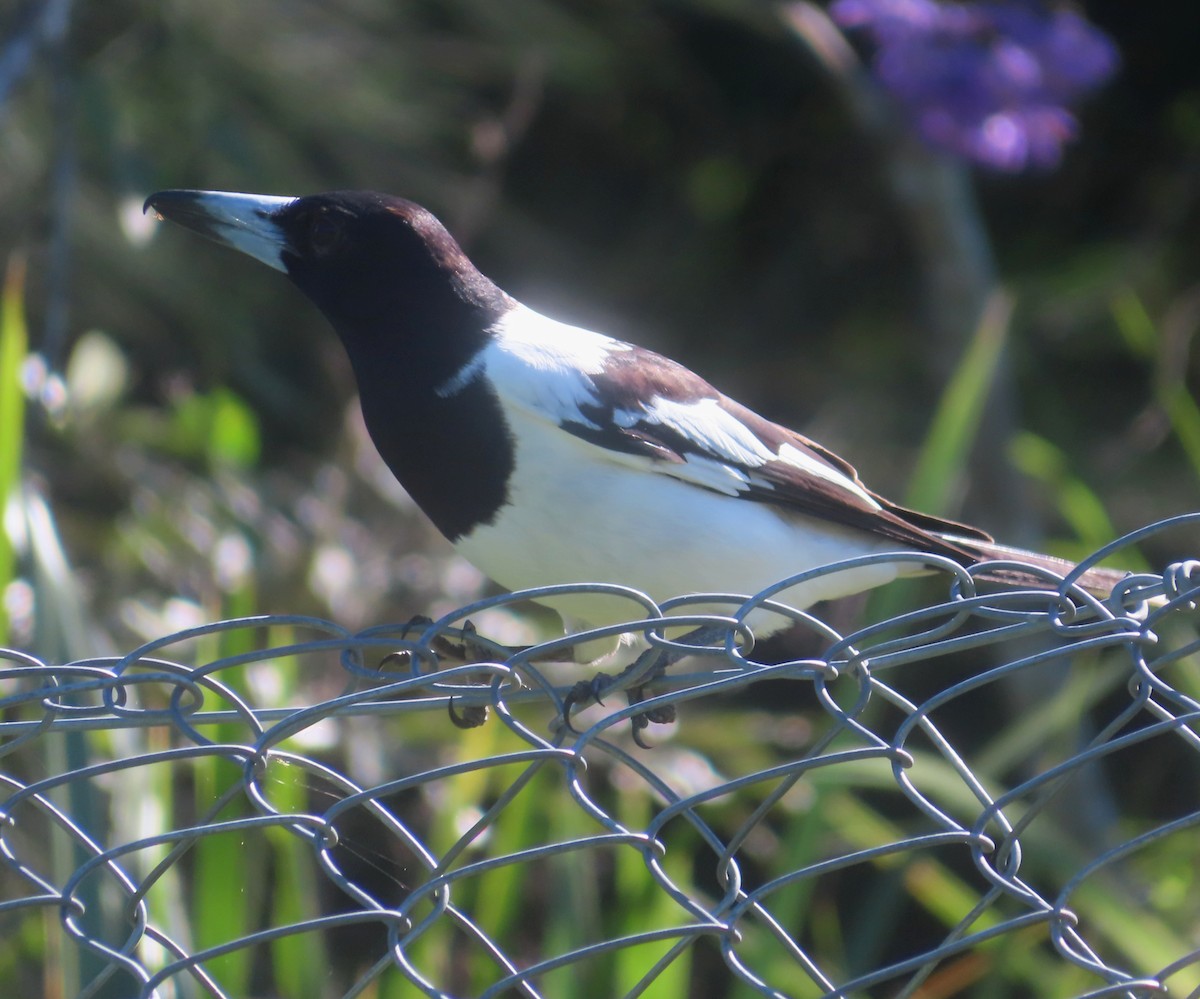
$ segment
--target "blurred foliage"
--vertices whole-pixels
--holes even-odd
[[[487,585],[430,528],[374,457],[357,412],[348,364],[323,320],[276,274],[142,217],[143,197],[161,187],[194,187],[282,194],[365,186],[402,194],[434,209],[500,286],[545,313],[664,350],[767,415],[803,430],[852,459],[872,486],[899,497],[910,487],[946,512],[1022,542],[1080,555],[1111,536],[1198,507],[1200,353],[1192,345],[1200,318],[1200,87],[1194,51],[1200,7],[1087,2],[1087,14],[1117,41],[1124,70],[1082,109],[1082,134],[1056,172],[1016,176],[973,175],[864,122],[845,86],[783,16],[788,7],[759,0],[293,0],[110,0],[100,3],[29,1],[0,10],[0,254],[27,259],[25,301],[32,348],[43,356],[14,373],[20,284],[7,285],[0,339],[0,488],[8,489],[20,454],[27,484],[47,499],[100,647],[120,647],[203,620],[263,610],[327,614],[348,627],[457,607]],[[960,185],[940,210],[983,239],[979,260],[926,231],[895,177],[900,155],[912,179],[942,171]],[[997,277],[1013,310],[1002,331],[973,321],[946,326],[937,288],[981,283],[980,306]],[[35,642],[36,609],[0,541],[0,580],[15,640]],[[1152,567],[1197,551],[1195,537],[1145,555]],[[1017,482],[1018,504],[989,484],[995,473]],[[496,620],[488,637],[515,641],[520,625]],[[993,379],[1001,405],[986,417],[979,396]],[[196,901],[198,912],[224,908],[216,897]],[[825,791],[845,811],[855,800]]]

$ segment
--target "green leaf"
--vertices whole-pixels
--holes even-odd
[[[261,440],[257,418],[248,405],[232,391],[222,388],[213,392],[211,396],[212,407],[211,424],[208,443],[208,454],[213,464],[227,464],[239,467],[250,467],[257,463],[261,450]]]
[[[1127,288],[1117,293],[1113,298],[1111,307],[1114,320],[1118,331],[1132,354],[1141,359],[1153,359],[1157,351],[1159,338],[1156,327],[1139,296],[1131,289]]]
[[[166,438],[166,445],[177,454],[202,457],[213,467],[249,468],[257,463],[261,450],[261,437],[257,418],[249,406],[233,391],[223,387],[208,393],[191,393],[176,403]]]

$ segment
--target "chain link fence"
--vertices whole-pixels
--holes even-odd
[[[1065,583],[1058,591],[978,591],[970,571],[926,558],[940,578],[933,600],[885,588],[876,623],[845,635],[820,617],[788,607],[786,584],[746,600],[709,594],[658,605],[620,586],[593,586],[629,606],[629,624],[513,650],[488,641],[488,621],[537,590],[477,603],[436,621],[350,633],[324,620],[277,615],[226,621],[166,636],[124,655],[53,664],[21,651],[0,649],[0,979],[7,995],[154,996],[713,996],[1200,995],[1200,613],[1200,563],[1134,576],[1102,602]],[[626,675],[564,723],[574,684],[594,671],[571,661],[572,645],[623,635],[670,648],[700,624],[706,641],[632,699],[617,692],[642,681]],[[742,620],[764,603],[796,620],[787,638],[755,646]],[[1099,555],[1200,519],[1199,515],[1151,526]]]

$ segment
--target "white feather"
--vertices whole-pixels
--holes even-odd
[[[807,474],[813,475],[829,481],[853,494],[874,509],[882,509],[881,505],[855,480],[827,464],[801,451],[788,443],[783,443],[777,454],[778,459],[801,470]]]
[[[520,304],[495,324],[493,341],[479,354],[488,375],[506,403],[525,407],[557,423],[572,421],[596,426],[584,417],[580,407],[595,400],[594,384],[589,376],[598,374],[611,354],[632,349],[631,345],[597,333],[549,319]]]
[[[692,440],[716,458],[723,458],[739,464],[754,467],[762,465],[776,457],[754,433],[733,415],[720,408],[717,398],[706,398],[685,402],[655,396],[644,408],[645,417],[649,422],[664,425]]]

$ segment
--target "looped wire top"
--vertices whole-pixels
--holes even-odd
[[[585,994],[720,996],[738,988],[766,996],[909,995],[982,981],[1007,994],[1149,996],[1200,989],[1200,896],[1189,890],[1200,818],[1200,706],[1198,687],[1200,561],[1179,561],[1161,575],[1138,573],[1101,601],[1065,583],[1060,591],[986,592],[959,566],[942,566],[942,591],[849,633],[814,611],[787,607],[787,581],[758,595],[692,594],[659,604],[621,586],[590,584],[629,604],[627,623],[510,650],[475,625],[544,590],[491,598],[439,618],[355,633],[299,615],[227,621],[163,637],[123,656],[57,664],[17,650],[0,650],[0,940],[42,940],[37,947],[0,946],[16,988],[61,973],[60,992],[93,996],[395,995],[552,997]],[[631,676],[588,707],[570,695],[596,668],[572,661],[571,648],[618,636],[671,653],[666,673]],[[796,622],[785,638],[756,643],[749,623],[762,608]],[[62,973],[40,968],[38,954],[77,951]],[[649,747],[634,743],[638,716]]]

